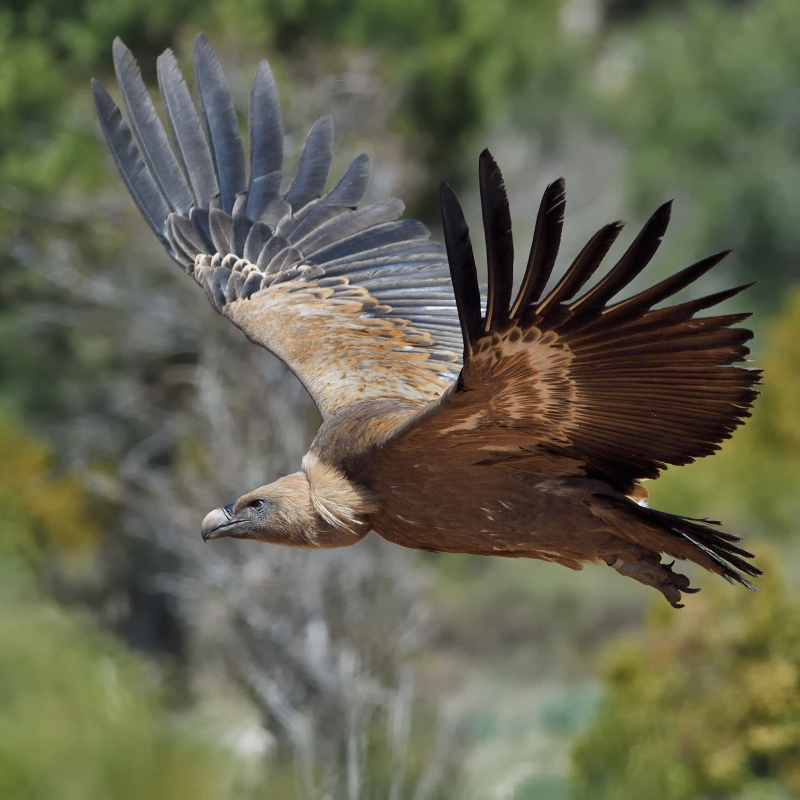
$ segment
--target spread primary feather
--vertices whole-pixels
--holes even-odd
[[[737,325],[748,315],[695,316],[745,287],[674,305],[658,306],[716,265],[725,254],[716,254],[623,301],[614,300],[651,261],[668,226],[669,203],[659,208],[616,264],[597,281],[594,276],[623,226],[608,224],[589,241],[551,291],[545,294],[558,252],[565,204],[563,180],[549,185],[542,199],[528,262],[518,293],[513,297],[513,242],[508,204],[500,171],[487,150],[480,157],[479,174],[489,280],[485,297],[478,284],[469,231],[454,192],[444,185],[441,204],[447,251],[415,220],[401,220],[402,202],[390,199],[358,209],[368,178],[367,156],[359,156],[326,193],[334,137],[330,117],[317,121],[306,139],[293,176],[283,193],[283,130],[275,81],[266,61],[258,66],[250,98],[248,172],[239,124],[220,65],[208,41],[200,34],[194,50],[200,114],[170,50],[158,59],[158,78],[172,146],[131,54],[118,39],[112,53],[128,121],[100,83],[92,82],[100,123],[120,173],[143,216],[172,258],[203,287],[213,307],[240,328],[250,340],[276,353],[299,376],[325,417],[299,472],[247,493],[233,505],[211,512],[203,523],[203,538],[231,536],[306,547],[353,545],[371,529],[397,544],[424,550],[538,558],[576,569],[596,560],[657,589],[675,606],[690,588],[688,579],[661,562],[661,555],[690,560],[740,584],[760,573],[734,538],[706,520],[692,520],[640,506],[643,479],[657,477],[661,468],[711,454],[748,415],[760,373],[742,366],[751,332]]]

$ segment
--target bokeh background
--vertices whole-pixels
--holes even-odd
[[[0,797],[12,800],[328,800],[674,800],[800,798],[800,598],[797,579],[800,508],[800,2],[787,0],[5,0],[0,5]],[[758,595],[693,572],[703,591],[676,612],[658,595],[597,565],[577,574],[549,564],[412,553],[372,538],[343,551],[308,554],[250,543],[200,542],[198,524],[207,510],[296,468],[320,420],[304,390],[277,360],[245,342],[165,256],[128,198],[99,134],[87,81],[94,75],[113,89],[110,44],[118,34],[133,50],[152,86],[157,54],[171,46],[190,75],[192,40],[201,29],[216,46],[241,113],[258,59],[269,57],[281,90],[290,159],[315,118],[331,112],[337,129],[335,172],[362,150],[373,158],[372,199],[396,194],[438,234],[437,188],[443,178],[458,188],[477,227],[476,154],[488,144],[506,174],[520,252],[531,233],[540,191],[559,174],[568,179],[564,264],[599,226],[620,217],[636,226],[663,200],[676,198],[673,226],[644,280],[652,281],[722,248],[734,251],[695,292],[758,281],[730,310],[755,309],[753,361],[765,370],[764,387],[751,421],[715,457],[669,472],[649,486],[655,506],[689,515],[718,517],[756,549],[766,574]]]

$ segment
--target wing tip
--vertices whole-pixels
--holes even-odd
[[[98,96],[111,100],[110,95],[101,81],[94,77],[90,77],[90,85],[96,105],[98,100]]]

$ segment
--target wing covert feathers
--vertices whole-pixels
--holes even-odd
[[[416,220],[397,220],[404,210],[401,201],[389,200],[356,210],[368,185],[369,163],[365,154],[356,158],[333,188],[324,193],[332,158],[333,125],[329,116],[318,121],[309,132],[287,190],[283,192],[283,128],[276,83],[266,60],[259,64],[251,90],[249,114],[249,174],[236,112],[218,59],[207,39],[200,34],[195,41],[195,73],[200,105],[198,114],[174,55],[168,50],[158,59],[158,81],[170,134],[168,138],[130,51],[117,39],[114,45],[114,61],[127,119],[98,81],[92,84],[102,129],[124,181],[141,212],[168,252],[205,290],[213,306],[239,326],[248,337],[284,358],[307,386],[325,416],[344,405],[372,397],[390,397],[423,404],[438,397],[459,374],[462,341],[444,248],[429,240],[429,231]]]
[[[685,464],[716,449],[749,414],[760,372],[733,365],[747,357],[750,330],[732,327],[750,315],[732,314],[697,318],[694,314],[740,292],[745,286],[664,308],[654,307],[697,279],[721,260],[726,253],[718,253],[623,301],[613,300],[653,258],[669,221],[669,203],[659,207],[613,269],[577,298],[573,296],[588,283],[619,232],[619,224],[607,226],[594,236],[549,294],[543,293],[554,262],[563,216],[563,184],[557,182],[546,189],[527,268],[517,299],[509,311],[488,304],[487,316],[464,327],[467,358],[460,379],[466,389],[484,387],[486,404],[457,428],[466,432],[506,426],[516,430],[521,448],[497,459],[524,460],[528,446],[583,462],[588,476],[601,478],[620,491],[631,492],[638,480],[656,477],[665,464]],[[487,239],[499,238],[499,243],[487,243],[487,251],[502,254],[490,259],[489,287],[503,285],[502,299],[508,298],[507,202],[498,173],[492,171],[491,212],[484,211]],[[468,231],[462,230],[457,248],[447,241],[452,273],[471,272],[472,254]],[[455,292],[461,317],[480,319],[480,305],[474,294]],[[455,219],[459,213],[455,196],[448,196],[443,214]],[[443,400],[442,408],[457,401],[451,395]],[[481,170],[489,158],[483,154]]]

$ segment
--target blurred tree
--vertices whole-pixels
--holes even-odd
[[[97,543],[99,531],[96,525],[89,519],[84,506],[85,492],[83,485],[72,476],[55,478],[50,475],[51,455],[43,444],[21,433],[6,420],[0,419],[0,452],[4,453],[0,465],[0,500],[3,510],[0,514],[0,554],[21,556],[33,560],[48,546],[63,550],[77,550]]]
[[[714,250],[733,248],[732,263],[742,280],[759,280],[748,301],[758,299],[764,308],[774,311],[786,286],[800,278],[800,12],[800,5],[794,0],[771,0],[734,4],[718,0],[699,0],[644,15],[627,25],[609,26],[592,76],[598,116],[607,131],[621,138],[627,149],[632,198],[638,209],[648,210],[671,193],[680,197],[679,212],[686,242],[683,252],[673,246],[673,258]]]
[[[573,782],[576,800],[638,800],[643,797],[659,800],[692,800],[699,797],[794,797],[800,794],[800,597],[787,591],[776,574],[777,568],[764,552],[759,558],[770,574],[759,583],[760,594],[726,591],[725,587],[713,583],[679,614],[654,606],[644,642],[621,642],[612,649],[606,676],[608,696],[593,723],[574,749]]]

